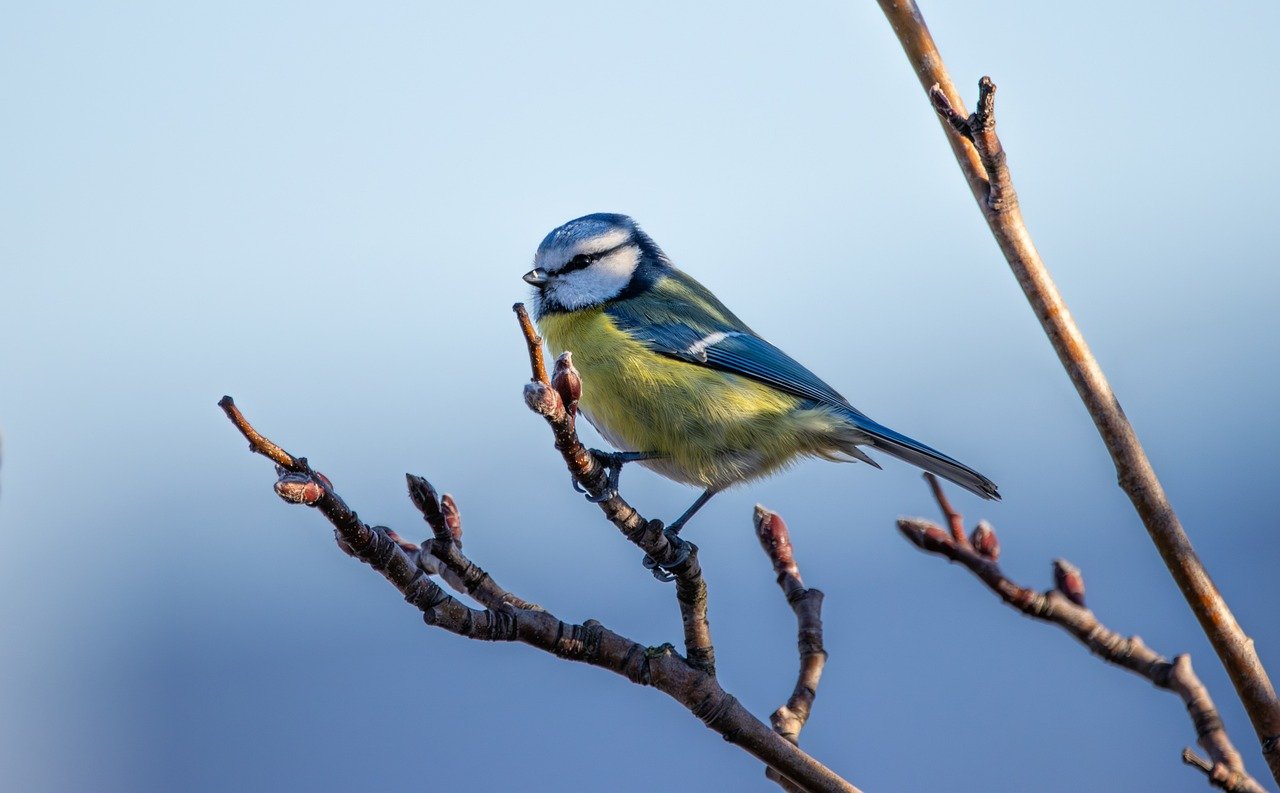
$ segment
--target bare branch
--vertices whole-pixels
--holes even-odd
[[[995,130],[994,105],[995,86],[988,77],[981,78],[978,113],[965,118],[962,103],[915,0],[878,0],[944,127],[959,134],[948,134],[947,138],[985,218],[1010,267],[1093,420],[1115,465],[1119,485],[1131,500],[1166,565],[1225,668],[1251,720],[1272,776],[1280,783],[1280,700],[1251,640],[1243,630],[1201,563],[1134,431],[1037,250],[1021,215],[1004,151]]]
[[[247,421],[236,406],[230,396],[224,395],[218,403],[228,417],[249,442],[251,452],[263,455],[278,465],[291,471],[306,473],[309,469],[304,460],[300,462],[290,455],[286,451],[259,434]]]
[[[423,544],[418,562],[425,572],[431,573],[437,571],[457,591],[470,595],[486,608],[503,610],[509,607],[521,610],[542,611],[542,607],[522,599],[499,586],[488,573],[468,560],[461,552],[460,515],[451,496],[438,497],[433,486],[424,478],[406,473],[410,498],[432,528],[435,537]]]
[[[794,554],[787,525],[780,515],[757,504],[753,518],[757,536],[776,573],[778,584],[796,616],[798,628],[799,675],[793,691],[787,702],[772,714],[771,722],[775,731],[792,743],[798,745],[799,736],[810,715],[827,657],[823,644],[822,608],[824,595],[820,590],[805,587]],[[787,790],[793,789],[787,780],[770,767],[765,774]]]
[[[973,144],[986,176],[986,206],[992,213],[1003,213],[1016,209],[1016,195],[1006,163],[1006,156],[995,130],[994,99],[996,86],[989,76],[980,79],[978,111],[966,118],[954,107],[944,91],[936,83],[928,89],[929,98],[942,119],[953,129]]]
[[[1204,773],[1212,786],[1234,793],[1250,793],[1263,790],[1256,782],[1241,771],[1233,770],[1222,764],[1214,764],[1198,756],[1190,747],[1183,749],[1182,759],[1185,764],[1196,768]]]
[[[543,351],[543,340],[538,333],[530,317],[521,302],[513,305],[523,334],[526,340],[530,362],[533,381],[545,384],[550,384],[547,374]]]
[[[406,480],[411,501],[422,514],[425,521],[432,529],[435,540],[442,543],[451,543],[455,540],[453,529],[446,518],[441,500],[435,488],[424,478],[406,473]]]
[[[715,657],[707,615],[707,590],[698,559],[697,546],[690,543],[687,556],[668,539],[661,521],[645,519],[619,495],[615,493],[598,504],[605,515],[625,537],[676,577],[676,592],[684,629],[686,654],[692,664],[711,674],[715,674]],[[574,481],[593,496],[602,496],[608,488],[606,471],[580,440],[576,432],[575,419],[567,410],[558,391],[550,385],[542,355],[541,340],[536,333],[523,304],[513,306],[528,347],[533,378],[525,387],[525,404],[545,419],[553,432],[556,449],[560,451]],[[570,358],[563,356],[557,363],[558,372],[566,382],[579,379]]]
[[[1207,690],[1195,674],[1188,655],[1179,655],[1171,662],[1149,648],[1136,636],[1124,637],[1104,626],[1084,604],[1084,581],[1080,569],[1061,559],[1054,562],[1054,587],[1043,593],[1018,585],[1005,576],[995,559],[977,550],[988,543],[960,543],[943,528],[925,519],[905,518],[898,521],[898,530],[918,548],[964,565],[1004,601],[1028,616],[1057,625],[1070,633],[1093,653],[1106,661],[1145,677],[1157,687],[1172,691],[1182,698],[1192,719],[1199,743],[1210,755],[1207,773],[1212,784],[1224,790],[1240,793],[1263,793],[1264,789],[1245,772],[1241,757],[1230,741]],[[957,515],[943,496],[938,500],[943,513],[950,520]],[[984,522],[975,533],[982,529],[995,543],[995,532]],[[1188,757],[1189,749],[1183,753],[1184,761]]]
[[[256,452],[276,462],[282,468],[276,490],[285,501],[316,507],[332,523],[340,547],[379,572],[401,592],[407,602],[422,611],[424,622],[464,637],[489,641],[517,641],[563,658],[610,670],[638,684],[655,687],[682,704],[709,727],[781,773],[799,789],[816,793],[858,793],[858,789],[768,728],[718,685],[715,677],[678,654],[670,645],[647,647],[606,629],[600,622],[567,623],[500,588],[489,574],[463,556],[452,532],[446,539],[438,535],[422,546],[404,540],[387,528],[365,524],[343,501],[327,478],[310,469],[304,458],[295,458],[257,432],[227,396],[218,403]],[[441,502],[431,503],[435,489],[419,477],[408,478],[413,498],[430,524],[436,522],[438,509],[449,526],[449,510]],[[451,572],[460,589],[487,607],[481,610],[470,608],[444,591],[428,574],[438,565]]]

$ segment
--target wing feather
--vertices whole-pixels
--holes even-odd
[[[1000,499],[996,485],[981,474],[925,444],[883,426],[851,406],[838,392],[774,345],[759,337],[695,280],[673,268],[651,287],[654,293],[641,299],[620,300],[605,309],[617,326],[661,355],[757,380],[785,392],[838,410],[848,415],[859,436],[843,452],[876,465],[854,445],[864,443],[941,476],[985,498]]]
[[[618,327],[645,343],[653,351],[679,360],[752,378],[794,395],[861,415],[834,389],[781,350],[758,336],[727,309],[705,288],[679,271],[674,271],[654,285],[652,299],[618,301],[606,309]]]

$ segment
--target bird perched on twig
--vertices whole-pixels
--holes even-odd
[[[699,282],[676,268],[648,235],[626,215],[597,213],[572,220],[546,235],[524,280],[535,287],[535,320],[554,354],[570,350],[583,380],[580,411],[620,453],[594,453],[609,471],[610,490],[596,500],[613,495],[623,463],[635,461],[673,480],[703,488],[703,494],[666,530],[673,539],[692,515],[720,490],[772,473],[805,456],[878,465],[860,446],[884,452],[949,480],[984,498],[999,499],[996,485],[985,476],[934,449],[871,420],[810,371],[752,331]]]

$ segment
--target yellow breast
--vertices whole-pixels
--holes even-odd
[[[806,408],[799,399],[751,379],[658,355],[617,327],[600,307],[544,316],[537,322],[554,355],[569,350],[584,382],[580,406],[594,426],[621,451],[658,452],[665,457],[645,464],[674,480],[706,487],[722,487],[776,470],[802,454],[821,454],[842,422],[826,409]]]

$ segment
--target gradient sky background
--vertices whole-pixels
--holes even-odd
[[[870,2],[805,4],[395,3],[9,3],[0,14],[0,428],[5,436],[0,488],[0,777],[10,791],[343,791],[442,785],[474,790],[770,789],[759,765],[660,694],[520,646],[479,645],[427,627],[380,578],[336,551],[322,517],[274,497],[270,465],[250,454],[214,404],[229,392],[264,432],[324,470],[363,517],[418,537],[426,532],[403,493],[403,472],[423,473],[462,504],[468,552],[512,590],[575,622],[591,617],[648,645],[679,640],[674,594],[640,569],[638,552],[571,489],[542,422],[522,407],[525,354],[510,311],[538,240],[554,225],[590,211],[626,211],[739,314],[874,416],[977,467],[1001,484],[1001,505],[952,491],[968,518],[994,521],[1011,577],[1043,588],[1059,555],[1081,565],[1098,616],[1166,654],[1191,652],[1253,774],[1265,776],[1255,739],[1221,669],[1122,493],[1099,439],[981,221],[926,101],[877,6]],[[1031,230],[1125,405],[1201,554],[1275,675],[1280,674],[1275,491],[1280,170],[1271,82],[1280,7],[1268,2],[1027,3],[1010,1],[924,4],[950,69],[971,102],[984,72],[1000,84],[999,122]],[[935,514],[917,471],[889,460],[883,470],[816,463],[717,498],[692,526],[711,590],[712,626],[724,685],[762,718],[783,701],[795,681],[794,623],[749,527],[757,500],[789,519],[806,582],[825,591],[829,665],[803,746],[868,791],[1205,789],[1177,755],[1195,736],[1178,699],[1095,659],[1058,630],[1017,617],[962,570],[913,550],[892,529],[899,514]],[[624,475],[624,494],[648,516],[673,518],[695,493],[637,469]]]

